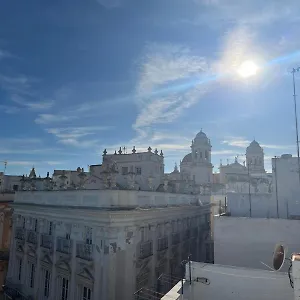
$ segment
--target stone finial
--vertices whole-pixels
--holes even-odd
[[[114,155],[118,154],[117,153],[115,149]]]
[[[107,153],[107,150],[105,149],[104,148],[103,155],[104,157]]]
[[[160,156],[163,156],[163,151],[161,149],[160,154]]]
[[[220,159],[220,166],[222,166],[222,159]]]
[[[158,152],[157,147],[154,152],[157,156]]]
[[[122,150],[120,146],[118,153],[121,155],[122,154]]]
[[[150,151],[151,153],[152,149],[149,145],[148,150],[149,153]]]
[[[174,172],[178,172],[178,167],[176,161],[174,167]]]
[[[133,146],[132,153],[135,154],[136,152],[135,146]]]
[[[49,178],[49,172],[47,172],[47,178]]]

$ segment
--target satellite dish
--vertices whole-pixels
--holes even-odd
[[[275,271],[279,271],[282,267],[285,259],[285,250],[284,246],[279,244],[280,245],[276,245],[274,252],[273,259],[273,267]]]

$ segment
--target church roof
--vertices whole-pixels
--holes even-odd
[[[262,150],[261,146],[259,144],[256,140],[253,140],[247,148],[247,150]]]
[[[192,153],[190,153],[186,155],[182,160],[182,162],[192,162]]]

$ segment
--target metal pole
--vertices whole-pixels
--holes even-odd
[[[249,163],[247,164],[248,168],[247,167],[248,171],[248,180],[249,182],[248,186],[249,202],[249,213],[251,219],[252,216],[252,205],[251,201],[252,203],[251,198],[251,185],[250,185],[251,183],[250,178]]]
[[[192,283],[191,268],[191,255],[188,256],[189,270],[189,276],[190,286]]]
[[[274,166],[275,182],[276,184],[275,189],[276,197],[277,213],[277,218],[279,218],[279,209],[278,194],[277,176],[277,156],[273,157],[275,158],[274,162]]]
[[[296,93],[295,76],[295,72],[299,72],[300,70],[300,68],[295,69],[294,67],[292,71],[293,81],[293,89],[294,95],[293,93],[294,104],[295,122],[296,131],[296,135],[297,151],[297,157],[298,169],[299,185],[300,183],[300,160],[299,143],[298,127],[297,112],[297,108]]]

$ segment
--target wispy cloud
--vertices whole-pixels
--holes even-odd
[[[40,101],[29,101],[24,99],[24,98],[14,94],[14,95],[11,96],[11,100],[16,103],[31,110],[38,110],[38,111],[50,109],[54,104],[54,101],[52,100],[48,101],[44,100]]]
[[[242,137],[227,137],[225,140],[221,141],[221,144],[224,144],[233,147],[239,148],[243,148],[245,149],[250,145],[251,141]],[[284,145],[268,144],[260,143],[260,145],[262,148],[284,150],[290,149],[294,147],[293,145]]]
[[[88,148],[99,144],[99,138],[92,138],[86,139],[86,137],[95,135],[99,132],[114,129],[110,126],[83,126],[81,127],[74,127],[56,128],[52,128],[46,129],[47,132],[54,135],[58,140],[58,142],[65,145],[72,146],[79,148]]]
[[[13,55],[9,52],[5,50],[1,49],[0,50],[0,60],[7,58],[13,57]]]
[[[149,44],[145,49],[145,53],[140,62],[140,69],[139,78],[136,88],[136,102],[139,109],[139,113],[133,126],[141,138],[146,138],[147,134],[147,129],[154,125],[172,122],[181,115],[184,110],[196,103],[207,90],[200,82],[204,73],[208,71],[208,67],[204,57],[193,55],[190,49],[181,46]]]
[[[19,112],[20,110],[21,109],[15,106],[5,105],[0,105],[0,112],[4,112],[6,114],[15,114]]]
[[[199,24],[209,24],[210,19],[210,26],[214,26],[223,24],[243,24],[255,26],[259,26],[268,25],[278,21],[291,22],[295,22],[300,20],[299,15],[300,10],[298,0],[293,0],[281,1],[267,0],[263,2],[256,0],[251,1],[245,0],[236,1],[232,0],[194,0],[195,3],[206,7],[205,11],[206,15],[200,13],[197,19],[193,20]],[[201,15],[203,17],[201,21]]]
[[[39,114],[37,118],[35,119],[35,123],[40,124],[49,124],[66,122],[71,121],[75,119],[78,119],[78,116],[70,115],[54,114]]]

